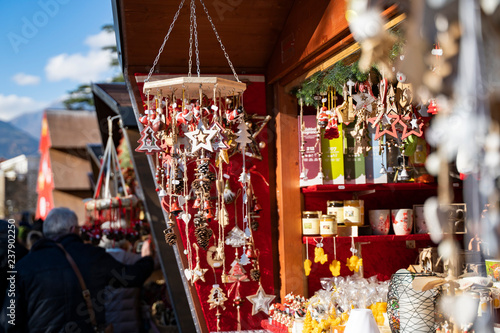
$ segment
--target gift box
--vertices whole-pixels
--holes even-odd
[[[352,123],[345,127],[344,128],[344,172],[345,184],[366,184],[366,177],[365,156],[361,154],[357,155],[355,153],[355,139],[349,134],[354,128],[354,124]]]
[[[321,143],[323,153],[322,158],[322,162],[323,172],[325,177],[324,184],[344,184],[344,165],[343,142],[343,137],[342,124],[338,125],[339,134],[339,138],[329,140],[323,137]]]
[[[302,127],[299,119],[299,147],[301,147],[301,140],[303,140],[304,144],[303,148],[304,152],[299,154],[300,187],[323,184],[324,178],[320,173],[320,165],[321,161],[318,153],[321,151],[321,140],[317,144],[318,133],[316,115],[308,115],[303,117],[304,128]]]

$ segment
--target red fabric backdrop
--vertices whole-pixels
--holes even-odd
[[[263,210],[259,213],[259,229],[254,232],[255,247],[260,253],[259,262],[262,286],[267,294],[274,294],[274,283],[272,250],[270,205],[269,194],[269,188],[263,179],[267,182],[269,178],[268,167],[268,153],[267,149],[268,139],[267,132],[270,128],[266,127],[258,136],[257,141],[266,143],[266,147],[261,149],[262,161],[247,157],[246,162],[247,170],[254,166],[257,173],[251,173],[253,189]],[[235,290],[228,296],[228,292],[234,284],[221,284],[222,268],[212,269],[206,262],[206,251],[200,249],[200,257],[201,267],[210,269],[205,274],[205,283],[200,280],[194,284],[201,302],[206,322],[210,331],[216,331],[216,308],[210,310],[207,301],[213,284],[218,283],[224,291],[228,299],[225,303],[226,309],[219,311],[222,313],[220,325],[221,331],[237,330],[237,311],[232,302],[235,295]],[[251,76],[244,95],[244,108],[248,114],[255,114],[266,115],[265,83],[263,76]],[[255,294],[258,288],[258,282],[250,281],[240,283],[239,290],[241,297],[244,301],[240,308],[241,321],[242,329],[261,328],[261,320],[267,318],[266,314],[259,312],[255,316],[251,315],[252,305],[245,297]],[[242,154],[236,154],[230,159],[231,163],[224,167],[225,174],[229,175],[231,187],[234,192],[241,188],[238,178],[242,171]],[[236,213],[234,204],[226,205],[230,218],[230,225],[225,228],[226,235],[234,227],[236,214],[239,227],[242,228],[242,197],[239,196],[236,206]],[[225,249],[226,261],[226,273],[227,275],[235,256],[235,249],[226,245]],[[210,245],[214,245],[214,241],[217,237],[217,222],[211,222],[210,226],[214,232]],[[185,226],[183,221],[178,220],[178,226],[183,236],[182,241],[186,247],[186,241],[184,234]],[[192,222],[189,232],[191,244],[196,242]],[[249,264],[242,267],[249,273],[253,265]],[[193,265],[195,265],[196,254],[193,248]],[[238,252],[241,257],[243,249],[239,248]],[[142,90],[143,84],[138,83],[139,89]],[[190,215],[195,215],[193,209]],[[253,82],[252,78],[257,78]],[[177,267],[172,263],[172,267]],[[180,286],[170,286],[175,288]]]
[[[355,237],[353,241],[361,243],[361,256],[363,259],[364,277],[367,278],[376,275],[381,282],[390,279],[391,275],[401,268],[406,268],[411,264],[415,264],[418,257],[418,249],[432,246],[436,246],[430,239],[429,234],[413,234],[406,236],[398,236],[394,235],[380,236],[365,236]],[[329,269],[329,265],[334,259],[334,243],[332,237],[327,238],[323,238],[323,249],[328,255],[328,261],[324,264],[314,262],[314,250],[317,242],[321,241],[321,237],[303,237],[304,243],[308,244],[308,252],[309,258],[312,262],[311,272],[308,278],[309,295],[312,296],[316,290],[321,289],[320,277],[333,277]],[[352,256],[350,251],[351,245],[351,237],[337,237],[336,242],[336,248],[337,260],[341,262],[341,276],[346,276],[355,274],[346,267],[346,259]],[[415,240],[415,248],[411,249],[406,248],[406,240]]]

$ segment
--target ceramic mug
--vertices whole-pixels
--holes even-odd
[[[424,206],[422,205],[414,206],[414,212],[415,232],[419,234],[423,234],[428,233],[428,229],[425,221],[424,210]]]
[[[407,235],[411,234],[412,230],[413,222],[413,209],[397,209],[391,210],[392,216],[392,222],[395,235]]]
[[[390,210],[386,209],[380,210],[369,210],[369,220],[372,231],[374,235],[386,235],[389,233],[390,225]]]

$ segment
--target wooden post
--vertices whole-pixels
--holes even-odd
[[[306,280],[303,269],[301,214],[301,197],[299,179],[298,120],[296,98],[284,92],[284,88],[277,83],[275,87],[275,102],[277,110],[276,125],[277,171],[276,169],[277,182],[276,186],[279,222],[278,228],[280,237],[278,241],[281,284],[281,299],[290,292],[307,297],[307,289]]]

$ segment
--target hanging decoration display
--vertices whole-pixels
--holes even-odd
[[[331,67],[313,74],[299,87],[292,91],[299,101],[301,129],[301,181],[308,179],[304,163],[306,151],[304,136],[303,107],[308,106],[317,108],[316,147],[312,150],[317,156],[319,170],[318,175],[314,180],[314,184],[324,184],[324,175],[322,171],[322,158],[323,150],[320,144],[322,139],[332,140],[339,137],[338,127],[342,123],[343,137],[353,141],[353,156],[367,156],[374,148],[373,140],[378,141],[378,153],[383,154],[397,148],[400,156],[387,162],[397,165],[382,165],[384,173],[392,173],[395,181],[409,181],[414,173],[409,173],[415,166],[406,164],[404,156],[412,156],[411,151],[405,148],[419,137],[423,137],[429,124],[430,115],[437,112],[436,100],[424,102],[419,100],[413,86],[404,73],[396,70],[395,59],[403,63],[405,58],[401,55],[404,46],[399,31],[389,32],[380,26],[380,30],[374,31],[374,35],[359,37],[362,44],[360,61],[347,65],[340,61]],[[376,27],[380,25],[377,12],[368,12],[365,19],[373,21]],[[366,22],[357,20],[351,24],[360,31],[364,31]],[[307,133],[310,141],[310,124]],[[370,67],[376,63],[378,67]]]
[[[113,121],[120,116],[115,117],[108,117],[108,132],[109,134],[96,183],[97,185],[93,197],[84,201],[86,213],[86,219],[85,223],[81,228],[81,235],[84,241],[88,241],[97,246],[104,236],[109,240],[116,242],[127,240],[133,245],[142,235],[149,234],[148,225],[143,220],[143,214],[140,201],[133,193],[133,180],[125,181],[123,169],[113,140]]]
[[[137,151],[152,155],[155,169],[156,190],[161,200],[161,205],[166,214],[165,242],[173,246],[180,242],[176,235],[180,235],[187,263],[184,269],[184,278],[199,290],[205,284],[213,285],[208,296],[208,310],[216,311],[216,328],[225,327],[221,311],[232,311],[223,304],[229,299],[236,308],[237,325],[233,328],[240,329],[244,308],[251,308],[244,303],[247,295],[241,292],[254,287],[243,288],[241,284],[259,285],[259,293],[248,298],[254,304],[251,316],[261,312],[267,313],[267,308],[274,297],[264,293],[260,281],[261,275],[259,251],[254,238],[259,232],[259,213],[263,210],[253,186],[255,182],[268,187],[266,179],[253,165],[253,161],[263,159],[261,151],[267,145],[260,139],[263,130],[272,117],[266,115],[248,114],[245,108],[244,95],[248,85],[240,81],[203,1],[199,0],[190,0],[190,31],[188,72],[186,76],[154,80],[153,73],[174,25],[184,4],[182,0],[153,65],[143,85],[144,112],[138,117],[143,126]],[[200,72],[196,8],[197,1],[201,4],[233,74],[235,80],[214,76],[202,76]],[[197,73],[191,73],[194,62]],[[211,274],[206,274],[210,268],[213,272],[213,281]]]

